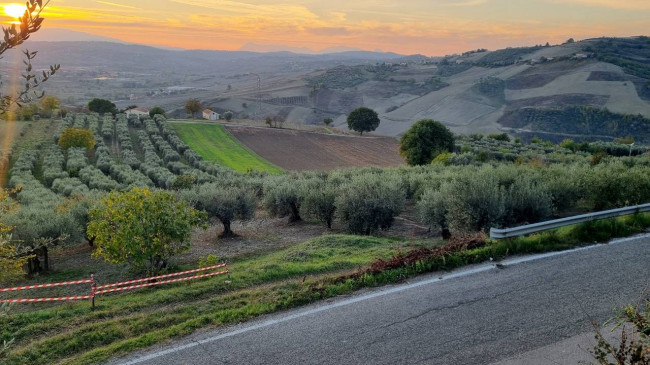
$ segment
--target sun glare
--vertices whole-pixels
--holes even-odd
[[[20,18],[23,16],[26,9],[24,5],[13,3],[9,4],[3,5],[4,11],[7,16],[14,18]]]

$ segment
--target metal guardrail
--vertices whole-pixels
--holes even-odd
[[[591,213],[570,217],[511,228],[502,229],[490,228],[490,239],[501,239],[521,236],[543,231],[580,223],[628,215],[645,212],[650,212],[650,204],[646,204],[621,208],[598,212]]]

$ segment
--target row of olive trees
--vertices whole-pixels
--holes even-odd
[[[385,230],[391,227],[395,217],[401,213],[406,200],[406,195],[399,181],[395,179],[361,173],[344,180],[341,176],[324,174],[320,176],[316,175],[289,176],[269,179],[264,185],[264,192],[263,205],[271,215],[281,217],[288,216],[290,222],[300,221],[304,215],[318,220],[330,228],[336,218],[346,225],[349,232],[357,234],[371,234],[379,230]]]
[[[650,173],[650,165],[641,164],[631,167],[622,162],[614,160],[595,166],[584,163],[538,167],[526,165],[503,164],[476,166],[450,166],[434,165],[393,169],[370,168],[329,172],[309,172],[270,177],[245,177],[233,180],[228,179],[180,191],[180,195],[198,209],[205,211],[224,225],[223,237],[232,236],[231,224],[234,219],[252,219],[260,199],[262,207],[272,216],[287,217],[290,223],[307,218],[320,221],[330,229],[336,220],[340,221],[351,234],[371,234],[379,230],[389,229],[406,204],[414,204],[418,209],[422,223],[441,228],[447,236],[450,230],[459,232],[487,230],[492,226],[501,227],[535,222],[576,211],[600,210],[650,201],[650,180],[644,177]]]
[[[235,235],[230,226],[235,219],[246,220],[254,217],[258,204],[258,197],[261,197],[261,203],[271,216],[287,217],[290,223],[300,221],[305,217],[320,221],[330,229],[337,218],[347,226],[349,232],[359,234],[369,234],[390,228],[395,217],[401,213],[406,200],[406,195],[400,180],[362,173],[347,178],[333,174],[332,176],[307,173],[299,175],[290,175],[251,180],[247,187],[243,187],[239,184],[217,183],[204,184],[180,191],[179,195],[197,209],[204,211],[212,218],[217,219],[224,227],[221,237],[230,237]],[[261,183],[261,189],[256,188]]]
[[[647,177],[650,170],[647,166],[640,166],[629,167],[618,161],[591,167],[587,164],[559,165],[543,168],[509,165],[456,168],[437,184],[425,187],[417,204],[417,209],[422,222],[432,227],[440,228],[444,232],[450,230],[473,231],[487,230],[491,227],[503,227],[527,223],[532,223],[578,210],[591,211],[644,203],[650,201],[650,181]]]

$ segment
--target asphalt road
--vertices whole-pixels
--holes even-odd
[[[643,237],[545,257],[527,257],[504,261],[505,267],[500,269],[488,264],[453,272],[422,277],[405,284],[387,287],[269,316],[237,326],[208,332],[175,342],[170,345],[112,361],[117,364],[197,364],[401,364],[405,363],[444,364],[487,364],[536,350],[590,331],[590,320],[604,321],[614,314],[613,309],[637,300],[650,280],[650,237]]]

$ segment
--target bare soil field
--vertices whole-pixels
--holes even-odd
[[[313,170],[325,171],[339,168],[371,166],[384,167],[393,167],[402,165],[406,162],[398,153],[399,143],[395,138],[385,137],[365,137],[331,135],[292,130],[280,129],[228,126],[227,129],[243,144],[270,162],[285,169],[294,171]]]

